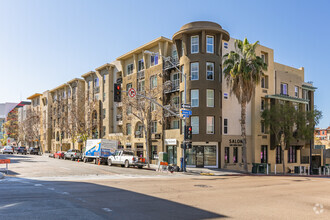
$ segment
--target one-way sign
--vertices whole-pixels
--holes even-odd
[[[191,105],[189,104],[181,104],[181,108],[186,109],[191,109]]]

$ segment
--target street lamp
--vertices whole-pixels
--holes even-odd
[[[145,54],[154,55],[159,55],[165,61],[171,62],[169,63],[174,66],[177,71],[184,77],[184,105],[188,104],[187,103],[187,93],[186,84],[187,86],[186,79],[187,77],[185,73],[184,73],[171,61],[171,57],[166,57],[157,53],[151,51],[145,50],[144,52]],[[182,170],[184,172],[186,171],[185,160],[186,140],[187,141],[185,136],[184,134],[183,152]],[[187,118],[185,117],[184,119],[185,123],[185,127],[187,127]],[[181,116],[180,118],[182,118]]]

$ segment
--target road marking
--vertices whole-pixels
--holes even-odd
[[[34,184],[34,186],[44,186],[41,184]]]
[[[55,188],[46,188],[50,190],[55,190]]]
[[[3,209],[7,208],[18,205],[19,204],[21,203],[13,203],[11,204],[0,206],[0,210]]]
[[[103,208],[103,210],[107,212],[111,212],[112,210],[108,208]]]
[[[62,167],[60,167],[60,168],[68,170],[72,170],[70,168]]]
[[[61,192],[61,194],[65,195],[69,195],[71,193],[65,192]]]

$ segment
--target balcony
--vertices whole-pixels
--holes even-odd
[[[143,70],[139,70],[137,73],[137,77],[140,81],[140,79],[144,79],[145,77],[145,71]]]
[[[123,125],[122,116],[123,115],[116,115],[116,120],[118,125]]]
[[[123,107],[123,103],[121,102],[117,102],[116,104],[117,108],[122,108]]]
[[[120,83],[121,84],[123,80],[122,78],[117,78],[116,83]]]
[[[169,105],[171,104],[163,106],[165,107],[165,108],[170,110],[176,113],[177,114],[179,114],[179,109],[180,111],[179,105],[173,104],[175,105]],[[165,110],[164,117],[171,117],[175,116],[173,114],[166,111]]]
[[[176,92],[180,90],[180,83],[179,79],[176,80],[168,81],[168,86],[167,85],[164,91],[165,94]],[[167,83],[167,82],[165,83],[166,85]]]
[[[169,59],[165,60],[164,67],[165,70],[168,70],[174,68],[179,65],[179,61],[178,57],[170,57]]]

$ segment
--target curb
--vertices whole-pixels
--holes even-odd
[[[5,177],[3,173],[1,171],[0,173],[0,179],[3,179]]]

